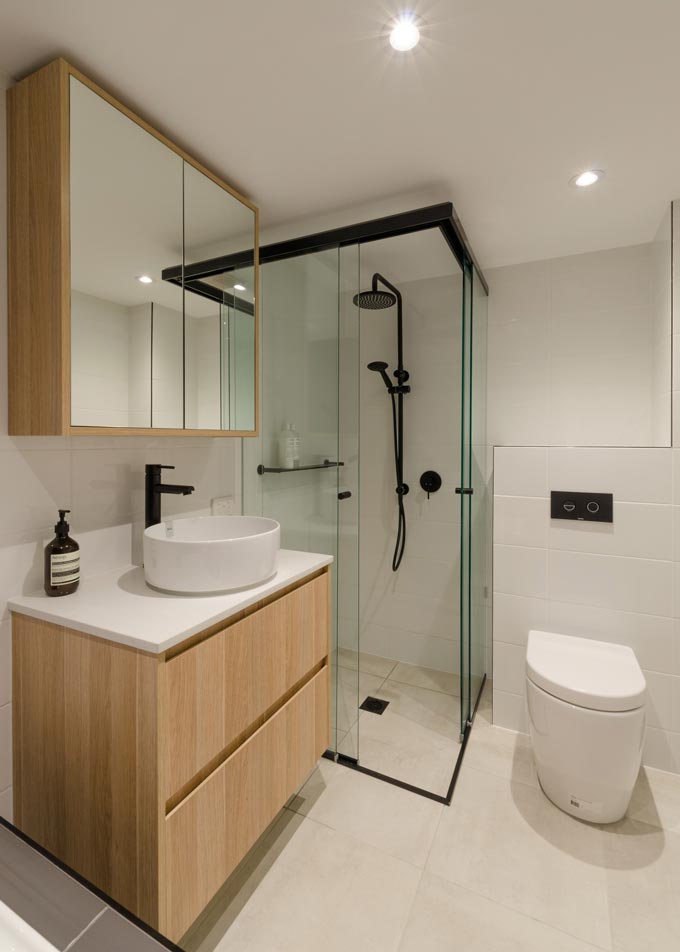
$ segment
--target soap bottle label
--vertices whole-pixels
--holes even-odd
[[[79,580],[80,574],[80,555],[79,551],[56,554],[52,554],[50,558],[50,585],[57,587],[72,583]]]

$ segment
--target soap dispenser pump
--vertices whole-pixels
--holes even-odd
[[[70,527],[64,517],[71,511],[59,509],[59,521],[55,526],[55,537],[44,549],[44,586],[47,596],[61,596],[71,594],[77,590],[80,578],[80,559],[78,543],[69,536]]]

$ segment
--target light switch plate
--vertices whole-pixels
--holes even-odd
[[[231,515],[236,514],[235,498],[231,495],[221,496],[211,499],[211,511],[212,515]]]

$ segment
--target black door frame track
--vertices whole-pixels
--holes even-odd
[[[322,754],[323,758],[328,759],[348,768],[372,777],[447,806],[451,804],[457,780],[461,769],[466,748],[487,678],[485,673],[482,681],[472,713],[471,719],[467,722],[454,767],[452,777],[446,795],[440,795],[361,765],[357,759],[328,749]]]

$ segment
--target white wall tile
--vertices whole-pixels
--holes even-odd
[[[678,741],[680,735],[665,731],[658,728],[648,727],[645,733],[645,741],[643,749],[643,763],[654,768],[671,772],[680,773],[680,745]]]
[[[494,545],[494,591],[499,593],[521,595],[540,598],[546,596],[547,562],[547,554],[545,549],[514,546]]]
[[[548,480],[551,491],[558,490],[585,492],[606,492],[613,493],[615,501],[666,504],[672,503],[672,464],[670,454],[664,448],[633,448],[599,447],[578,448],[553,446],[548,449]]]
[[[493,724],[511,730],[523,733],[529,733],[528,718],[525,695],[513,694],[497,690],[494,684],[493,697]]]
[[[579,604],[550,601],[545,603],[547,614],[547,629],[558,633],[626,645],[633,649],[642,668],[650,671],[667,672],[672,671],[674,662],[674,620],[666,617],[636,613]]]
[[[460,645],[456,629],[451,638],[436,637],[423,632],[411,632],[401,629],[373,623],[365,626],[361,631],[360,646],[362,652],[392,659],[398,658],[407,664],[421,665],[445,672],[458,673],[460,668]]]
[[[496,544],[529,546],[546,548],[548,541],[548,535],[550,524],[550,507],[549,500],[529,497],[495,495],[494,500],[493,525],[493,539]]]
[[[644,675],[647,683],[647,726],[669,730],[673,729],[673,692],[677,685],[677,679],[670,675],[653,672],[645,671]]]
[[[405,302],[404,341],[413,388],[405,403],[406,479],[411,489],[405,500],[408,531],[405,557],[397,574],[391,568],[396,529],[397,510],[394,492],[394,468],[390,408],[382,383],[374,374],[359,373],[360,401],[360,640],[362,650],[402,661],[450,671],[459,665],[459,569],[461,496],[454,494],[460,480],[460,394],[459,389],[460,323],[451,318],[450,303],[462,294],[462,283],[452,276],[428,281],[405,282],[402,287]],[[393,323],[368,316],[361,321],[360,367],[380,356],[393,363],[395,339]],[[428,499],[417,483],[421,473],[429,468],[439,472],[443,480],[442,488]],[[483,586],[475,594],[482,618],[486,615]]]
[[[649,614],[672,615],[673,593],[672,564],[668,562],[624,558],[550,550],[548,554],[547,587],[549,599],[553,600]]]
[[[549,548],[573,551],[671,561],[673,552],[673,506],[614,502],[614,523],[585,522],[551,519],[548,537]],[[536,537],[536,532],[527,528],[527,539]],[[524,544],[536,544],[532,541]]]
[[[504,496],[546,497],[550,494],[548,490],[547,448],[528,446],[509,447],[496,446],[494,453],[494,494]]]
[[[548,602],[543,599],[531,598],[494,592],[493,613],[494,637],[496,641],[526,646],[528,638],[528,632],[533,629],[542,630],[548,626]]]
[[[526,648],[524,645],[508,644],[496,641],[493,663],[493,678],[494,690],[502,691],[514,694],[523,695],[525,688]]]

